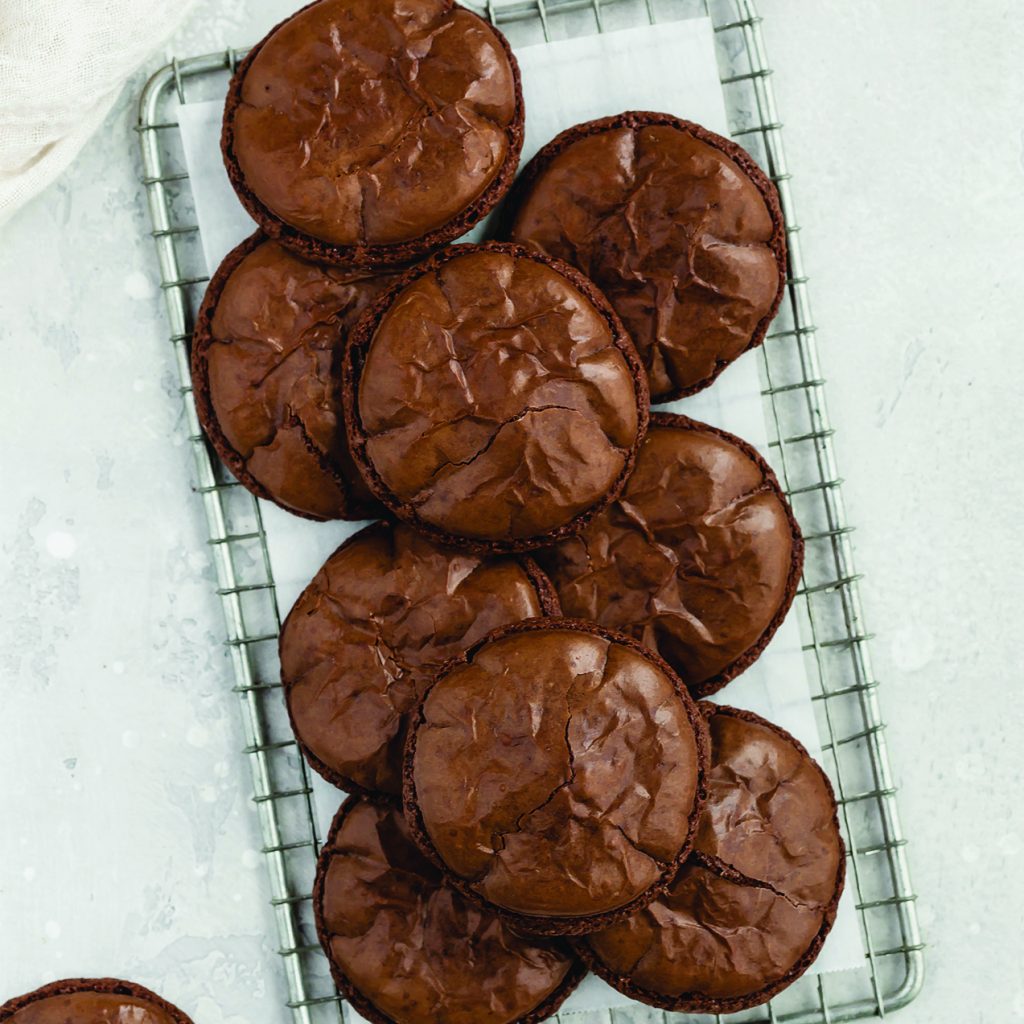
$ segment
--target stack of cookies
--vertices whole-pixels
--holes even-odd
[[[801,531],[770,467],[743,439],[689,418],[650,408],[708,387],[742,353],[761,342],[783,294],[786,263],[784,223],[773,185],[740,147],[672,114],[631,112],[573,127],[544,146],[515,182],[525,117],[518,68],[507,42],[492,25],[448,0],[318,0],[273,30],[237,69],[226,104],[222,144],[230,179],[260,231],[228,255],[212,279],[195,327],[192,355],[196,402],[211,444],[250,491],[310,520],[375,518],[329,558],[292,608],[279,638],[282,674],[295,737],[312,767],[346,794],[321,855],[314,899],[320,937],[337,985],[364,1017],[382,1024],[511,1024],[549,1017],[589,969],[628,996],[670,1010],[725,1013],[763,1002],[801,975],[817,954],[834,918],[846,861],[827,777],[793,737],[755,715],[704,701],[755,662],[789,610],[802,569]],[[494,209],[490,242],[450,245]]]

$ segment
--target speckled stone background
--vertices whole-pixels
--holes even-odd
[[[1024,1020],[1022,753],[1021,585],[1024,436],[1019,426],[1024,367],[1019,310],[1024,287],[1024,20],[1013,1],[760,0],[791,167],[850,516],[854,523],[867,618],[877,634],[874,651],[928,953],[928,981],[918,1001],[895,1018],[906,1024]],[[0,999],[65,975],[118,973],[159,988],[205,1024],[278,1020],[283,987],[276,973],[259,842],[240,751],[242,741],[198,507],[189,490],[190,473],[138,177],[133,101],[146,74],[140,73],[71,171],[0,229],[0,392],[7,424],[0,491]],[[147,63],[253,41],[295,4],[287,0],[202,0],[175,39]]]

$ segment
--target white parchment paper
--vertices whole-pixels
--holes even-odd
[[[711,23],[704,18],[630,29],[521,48],[516,53],[521,68],[527,115],[523,164],[555,134],[579,122],[629,109],[666,110],[728,136],[726,112],[717,69]],[[222,101],[183,105],[179,118],[205,256],[211,273],[228,251],[255,229],[233,192],[222,163],[219,144]],[[796,618],[790,615],[758,662],[717,696],[720,701],[758,712],[791,732],[817,757],[820,743]],[[364,524],[305,522],[267,502],[261,502],[282,616],[335,547]],[[731,366],[712,387],[697,395],[663,407],[735,432],[770,457],[756,353],[748,353]],[[862,968],[865,956],[851,888],[846,888],[835,925],[811,973]],[[565,1005],[562,1012],[621,1007],[630,1001],[591,975]],[[315,776],[317,804],[324,832],[339,804],[339,792]]]

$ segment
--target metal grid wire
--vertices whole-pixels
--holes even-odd
[[[773,462],[803,528],[807,546],[804,579],[793,610],[800,618],[823,743],[823,764],[835,784],[849,856],[848,884],[854,888],[866,954],[865,969],[803,978],[766,1006],[730,1017],[734,1021],[838,1022],[884,1015],[914,999],[923,981],[923,954],[885,742],[858,592],[825,398],[779,120],[754,0],[498,0],[480,8],[516,45],[693,16],[711,17],[732,136],[748,149],[777,183],[788,227],[790,270],[786,299],[759,356]],[[334,991],[314,932],[310,893],[320,841],[308,771],[290,733],[282,697],[276,646],[281,620],[263,524],[257,502],[229,475],[205,443],[192,400],[188,357],[189,331],[207,279],[176,120],[178,104],[223,96],[227,78],[244,50],[173,61],[150,78],[141,98],[138,128],[146,188],[183,401],[185,424],[195,458],[196,489],[204,504],[246,735],[246,750],[263,837],[290,1012],[295,1024],[337,1024],[353,1016]],[[564,1024],[668,1024],[711,1019],[664,1013],[639,1006],[630,1009],[559,1015]]]

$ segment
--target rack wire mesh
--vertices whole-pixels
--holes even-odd
[[[781,131],[755,0],[492,0],[476,7],[504,30],[515,45],[692,16],[711,18],[732,136],[747,148],[777,184],[787,224],[790,266],[785,301],[760,353],[764,403],[771,439],[771,459],[802,523],[807,545],[805,572],[794,611],[800,616],[826,768],[836,788],[866,956],[865,969],[805,977],[764,1007],[732,1016],[730,1020],[821,1024],[883,1016],[913,1000],[923,982],[924,962],[897,803],[862,612],[830,426]],[[138,127],[143,173],[183,403],[185,426],[195,458],[196,490],[204,505],[239,700],[270,882],[289,1011],[295,1024],[337,1024],[353,1017],[331,984],[312,920],[312,878],[321,842],[308,770],[291,736],[283,703],[276,650],[281,618],[260,506],[226,471],[204,440],[192,400],[188,353],[190,329],[207,278],[176,119],[177,105],[223,95],[228,77],[244,49],[173,61],[150,78],[141,97]],[[559,1016],[565,1024],[679,1024],[696,1018],[639,1007]]]

